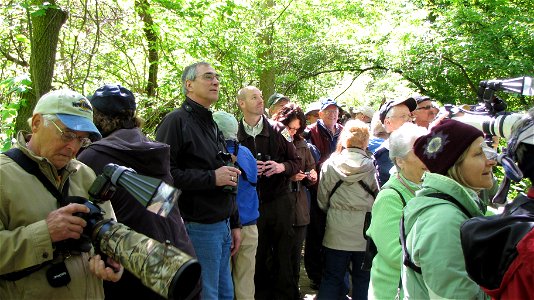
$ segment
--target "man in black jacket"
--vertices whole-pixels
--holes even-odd
[[[237,98],[244,117],[240,122],[237,136],[239,142],[250,150],[258,158],[258,182],[257,189],[260,202],[260,216],[257,224],[259,237],[256,256],[255,293],[255,299],[298,299],[298,282],[295,282],[291,257],[295,236],[293,229],[295,210],[295,197],[291,194],[289,177],[299,172],[299,160],[294,145],[279,132],[288,130],[280,123],[268,120],[263,114],[264,108],[263,100],[261,91],[255,87],[249,86],[240,90]]]
[[[219,88],[219,75],[207,62],[200,62],[186,67],[182,75],[182,90],[186,98],[181,107],[168,114],[157,128],[156,139],[161,142],[169,144],[171,149],[170,166],[175,186],[183,191],[178,203],[189,235],[202,268],[203,299],[233,299],[233,287],[230,269],[230,256],[238,250],[240,243],[240,225],[235,196],[232,192],[237,185],[236,181],[240,172],[237,168],[228,165],[224,138],[213,120],[209,107],[218,100]]]

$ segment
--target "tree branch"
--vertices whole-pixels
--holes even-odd
[[[7,53],[0,49],[0,52],[7,60],[12,62],[23,67],[29,67],[29,63],[24,60],[20,60],[12,56],[8,53]]]

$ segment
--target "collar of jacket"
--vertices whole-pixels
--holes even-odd
[[[342,128],[339,123],[335,123],[334,126],[334,130],[336,131],[332,134],[326,127],[323,120],[322,119],[318,119],[316,124],[320,132],[322,132],[327,135],[332,139],[340,135]]]
[[[184,102],[183,101],[182,107],[185,111],[189,113],[193,113],[204,119],[208,119],[212,120],[212,112],[211,110],[206,108],[188,97],[187,96]]]
[[[239,123],[239,128],[237,136],[238,141],[242,141],[246,139],[249,135],[246,132],[244,126],[244,119],[242,118]],[[271,126],[268,120],[265,115],[262,115],[261,123],[262,122],[263,122],[263,126],[262,131],[257,135],[260,135],[268,137],[270,136],[270,134],[268,126]]]

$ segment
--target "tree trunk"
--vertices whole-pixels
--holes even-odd
[[[273,66],[274,61],[272,43],[272,39],[274,32],[274,27],[272,23],[269,29],[260,33],[260,40],[264,43],[266,50],[258,54],[259,61],[263,62],[262,64],[264,67],[259,75],[260,79],[259,84],[259,88],[262,92],[265,103],[271,95],[275,92],[275,81],[276,77],[275,70]],[[268,10],[273,8],[275,4],[273,0],[265,0],[262,4],[262,10]],[[264,20],[259,20],[260,23]],[[267,106],[267,103],[264,105]]]
[[[156,96],[156,89],[158,86],[157,80],[158,78],[159,56],[157,47],[158,47],[157,39],[158,39],[157,33],[155,31],[155,27],[154,21],[149,11],[150,5],[147,0],[135,0],[136,9],[138,14],[144,22],[144,31],[148,44],[148,61],[149,63],[148,80],[146,88],[147,95],[150,97]]]
[[[27,95],[27,100],[26,105],[21,107],[16,118],[15,130],[29,129],[27,121],[32,115],[33,110],[39,98],[50,90],[53,77],[58,40],[60,29],[67,20],[68,14],[59,8],[43,8],[43,14],[33,13],[30,20],[31,27],[30,34],[31,51],[30,62],[31,91]],[[44,1],[39,0],[32,4],[42,5]],[[55,1],[46,1],[48,2],[55,6]]]

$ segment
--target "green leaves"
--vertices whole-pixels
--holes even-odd
[[[9,78],[0,81],[0,107],[0,152],[8,150],[12,144],[12,140],[15,136],[15,119],[20,108],[27,105],[26,102],[25,96],[30,90],[31,81],[26,73],[25,75]]]

